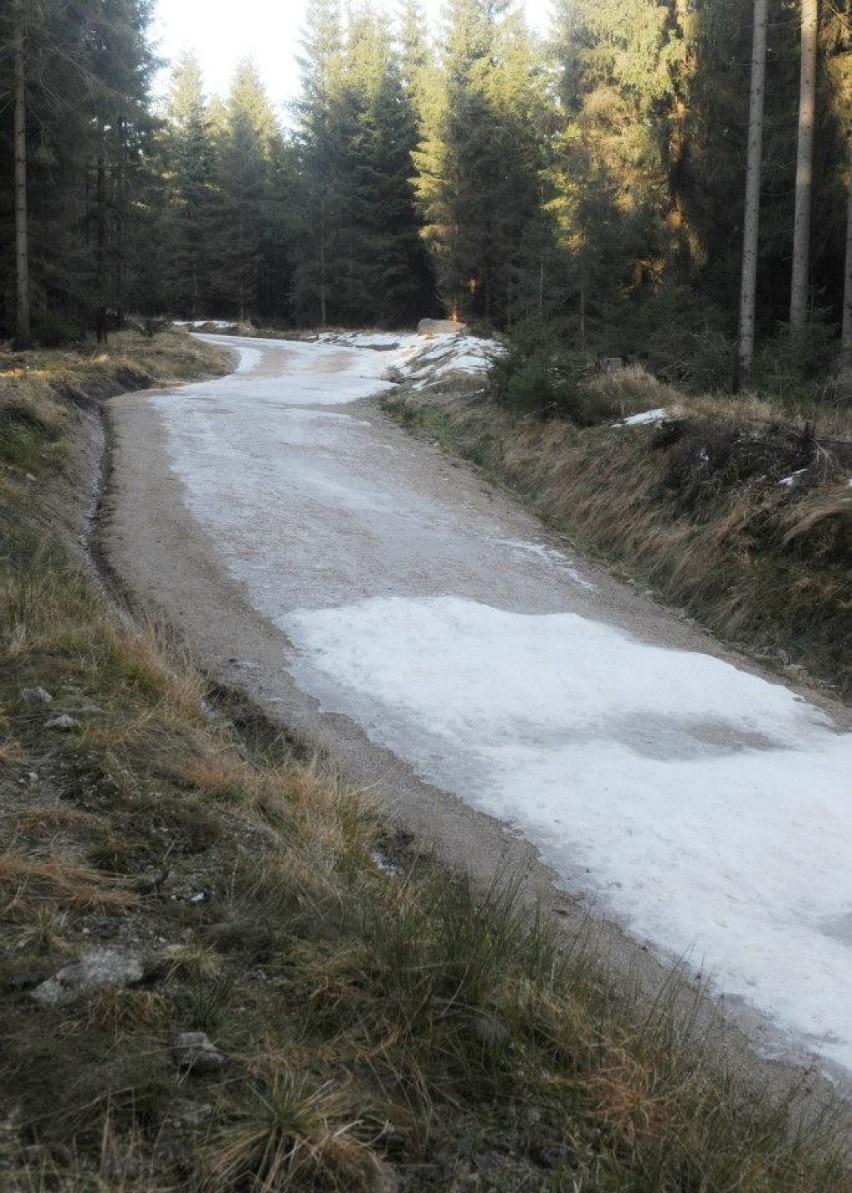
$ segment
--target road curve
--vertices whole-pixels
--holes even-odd
[[[239,371],[215,381],[116,399],[110,404],[114,466],[101,547],[131,592],[159,607],[190,641],[211,673],[246,690],[267,711],[328,752],[354,781],[371,787],[397,822],[448,861],[486,879],[497,867],[523,868],[527,885],[572,920],[592,905],[609,919],[600,932],[616,964],[639,968],[650,985],[662,979],[668,959],[682,957],[709,977],[735,1025],[719,1046],[735,1054],[741,1029],[764,1057],[817,1064],[845,1092],[852,1090],[852,1032],[847,1007],[852,978],[852,736],[845,710],[791,692],[588,561],[578,561],[519,505],[428,443],[411,439],[384,417],[373,400],[393,353],[341,345],[208,337],[240,353]]]

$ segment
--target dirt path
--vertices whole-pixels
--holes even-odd
[[[266,713],[318,748],[381,801],[397,825],[448,862],[487,882],[497,872],[523,872],[526,891],[545,899],[572,931],[594,907],[611,914],[600,922],[601,949],[620,970],[636,973],[651,992],[667,981],[666,957],[686,952],[719,973],[728,1027],[715,1030],[716,1047],[768,1081],[786,1081],[789,1069],[744,1050],[741,1030],[760,1052],[806,1063],[813,1044],[828,1054],[821,1067],[847,1088],[842,1037],[823,987],[837,984],[844,1000],[849,936],[845,881],[832,854],[839,833],[825,824],[826,880],[814,872],[785,912],[783,940],[769,919],[745,951],[772,953],[755,983],[785,981],[777,960],[789,943],[790,993],[748,998],[749,975],[714,952],[716,940],[750,931],[749,908],[731,909],[733,926],[719,923],[718,901],[739,888],[744,906],[764,898],[742,875],[769,872],[763,854],[782,857],[792,828],[781,815],[759,842],[732,819],[730,829],[701,806],[681,824],[681,789],[695,787],[703,798],[750,765],[819,774],[819,783],[842,783],[848,741],[824,717],[848,728],[843,710],[804,704],[677,618],[586,561],[576,561],[535,520],[477,474],[400,431],[368,400],[389,360],[380,352],[251,340],[237,375],[177,391],[122,397],[111,402],[113,470],[100,541],[110,564],[136,598],[157,608],[181,631],[212,676],[245,690]],[[716,856],[700,852],[712,837],[746,868],[706,903],[706,939],[692,916]],[[654,823],[674,829],[642,837],[655,808],[618,789],[624,774],[650,796],[675,783]],[[828,901],[807,914],[834,917],[813,943],[793,920],[812,890]],[[818,994],[811,1006],[801,971],[825,936],[826,958],[808,975]],[[565,778],[593,795],[563,806]],[[811,1026],[827,1014],[822,1039]],[[744,791],[731,789],[730,802],[743,803]]]

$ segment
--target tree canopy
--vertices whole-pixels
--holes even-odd
[[[753,0],[557,0],[551,37],[546,41],[527,30],[520,5],[506,0],[448,0],[439,32],[430,34],[419,0],[402,0],[394,28],[368,5],[313,0],[301,45],[302,87],[287,123],[274,111],[252,62],[240,63],[224,100],[207,98],[198,62],[190,56],[173,63],[168,98],[155,105],[148,94],[154,59],[148,37],[150,0],[14,0],[0,12],[0,334],[17,333],[23,279],[36,340],[103,331],[127,311],[197,317],[212,315],[293,325],[405,325],[440,312],[505,330],[530,317],[556,319],[581,348],[642,356],[662,371],[701,372],[701,353],[735,334],[742,254]],[[801,206],[796,291],[791,285],[797,149],[802,162],[800,83],[801,4],[769,0],[755,305],[756,339],[763,342],[788,320],[792,294],[798,321],[839,328],[843,306],[850,153],[851,0],[809,4],[809,30],[818,14],[812,126],[812,184]]]

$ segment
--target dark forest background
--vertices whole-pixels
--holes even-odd
[[[153,105],[150,90],[156,64],[148,37],[150,0],[2,0],[0,11],[0,336],[51,344],[106,331],[127,316],[225,317],[285,328],[323,325],[403,327],[426,315],[449,314],[496,331],[545,322],[580,349],[605,355],[634,356],[673,380],[714,386],[730,376],[739,294],[754,0],[557,0],[551,38],[545,43],[526,29],[519,7],[495,0],[449,0],[439,39],[430,38],[417,0],[401,5],[395,27],[367,6],[343,9],[335,0],[314,0],[302,41],[302,93],[284,122],[272,108],[253,64],[241,63],[225,100],[207,98],[197,60],[173,62],[167,101]],[[811,372],[836,359],[843,301],[849,174],[851,0],[821,0],[807,329],[796,336],[796,356]],[[770,0],[757,299],[757,368],[783,351],[789,315],[799,103],[801,4]],[[20,324],[22,170],[25,174],[28,327]]]

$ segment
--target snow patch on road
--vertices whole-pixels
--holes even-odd
[[[254,339],[247,341],[225,336],[201,335],[201,339],[238,353],[240,360],[236,372],[213,381],[186,387],[182,394],[200,390],[211,396],[227,395],[228,399],[238,401],[250,399],[255,404],[265,402],[299,406],[342,405],[386,391],[395,384],[386,377],[392,354],[355,349],[333,342],[324,343],[287,340]],[[264,371],[264,353],[271,350],[279,354],[283,368]]]
[[[596,586],[584,578],[563,552],[545,545],[536,543],[529,543],[503,539],[495,541],[501,544],[520,551],[534,555],[549,564],[556,567],[570,578],[574,583],[588,591],[596,591]]]
[[[295,611],[280,622],[298,649],[296,680],[328,709],[359,721],[371,739],[408,759],[423,778],[455,791],[488,813],[515,824],[538,846],[545,860],[576,886],[587,886],[634,934],[711,972],[718,988],[772,1017],[789,1047],[805,1047],[852,1072],[852,1027],[847,1009],[852,981],[852,735],[837,733],[827,716],[788,691],[708,655],[649,646],[623,631],[571,614],[521,615],[453,596],[434,599],[381,598],[342,608]]]

